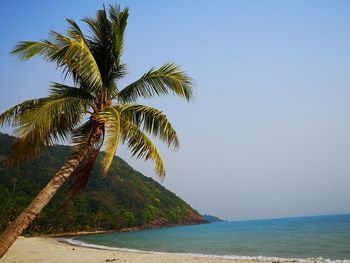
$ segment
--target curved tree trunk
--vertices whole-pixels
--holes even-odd
[[[49,202],[58,190],[64,183],[72,174],[79,165],[80,163],[87,155],[92,148],[91,146],[86,146],[82,148],[81,147],[80,151],[73,155],[73,157],[65,163],[45,187],[41,191],[27,207],[5,230],[0,236],[0,258],[3,256],[15,241],[28,226],[38,215],[42,210]]]

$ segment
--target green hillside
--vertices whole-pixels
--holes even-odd
[[[125,161],[116,156],[107,178],[100,177],[101,165],[101,155],[91,177],[87,190],[73,198],[65,208],[57,209],[64,203],[69,189],[67,185],[58,193],[26,232],[47,233],[54,233],[101,230],[116,230],[121,228],[148,225],[184,224],[203,223],[202,216],[185,202],[174,194],[152,179],[144,176],[129,166]],[[50,179],[69,156],[70,152],[69,146],[53,146],[32,160],[25,162],[20,168],[9,168],[5,165],[6,157],[15,138],[5,134],[0,134],[0,232],[23,209]]]

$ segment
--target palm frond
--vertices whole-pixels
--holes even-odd
[[[13,149],[14,158],[20,161],[32,157],[31,153],[35,154],[47,145],[51,145],[60,140],[64,140],[69,139],[70,134],[72,133],[80,121],[85,111],[85,104],[81,102],[81,98],[74,98],[68,97],[66,98],[51,99],[30,110],[19,115],[16,121],[15,135],[19,136],[20,139]],[[23,149],[30,149],[33,148],[33,151],[23,151]]]
[[[26,112],[36,108],[40,105],[41,105],[45,102],[49,101],[50,99],[51,98],[47,97],[45,98],[44,98],[29,100],[23,102],[11,108],[0,114],[0,126],[8,125],[9,127],[11,124],[15,127],[16,121],[20,115]]]
[[[21,42],[13,49],[11,53],[18,56],[21,60],[27,60],[35,56],[42,56],[46,60],[57,63],[57,66],[64,68],[66,74],[72,74],[73,78],[77,78],[75,82],[80,82],[82,81],[87,84],[89,89],[93,91],[98,91],[103,89],[103,82],[99,68],[82,32],[76,23],[72,20],[68,19],[70,26],[68,30],[68,36],[55,31],[51,31],[50,35],[52,39],[51,41],[47,40],[37,41],[25,41]]]
[[[94,17],[87,17],[81,20],[84,22],[88,25],[92,34],[92,37],[90,37],[90,40],[96,44],[98,44],[102,45],[107,41],[106,37],[110,32],[111,26],[110,28],[110,23],[108,20],[107,14],[105,9],[100,9],[102,10],[98,10],[96,14],[96,18]]]
[[[106,132],[105,149],[106,153],[104,157],[103,163],[103,167],[102,176],[106,175],[109,169],[117,150],[118,145],[120,136],[120,114],[115,108],[109,108],[102,112],[99,112],[96,116],[97,121],[105,124],[106,128]]]
[[[73,20],[68,20],[71,24],[71,29],[68,31],[69,37],[54,31],[51,32],[52,37],[54,38],[55,42],[59,44],[61,49],[51,56],[52,60],[56,62],[59,67],[64,67],[67,72],[73,75],[73,77],[79,79],[75,82],[85,82],[88,86],[84,87],[94,92],[98,92],[102,91],[104,87],[102,77],[97,63],[90,49],[84,36],[79,29]]]
[[[180,144],[175,130],[167,119],[166,115],[157,109],[148,106],[133,104],[121,104],[114,107],[120,113],[122,118],[126,119],[148,133],[166,143],[167,143],[168,147],[173,146],[175,150],[179,148]]]
[[[126,75],[125,66],[121,61],[122,50],[124,41],[123,36],[126,24],[128,11],[126,10],[120,12],[119,7],[115,9],[110,5],[109,12],[109,18],[105,9],[98,10],[96,18],[89,17],[82,20],[88,25],[92,34],[88,40],[88,44],[91,48],[101,71],[102,77],[107,93],[108,99],[113,98],[117,92],[117,87],[114,82]]]
[[[73,123],[77,118],[82,116],[86,107],[80,98],[68,97],[62,98],[52,99],[44,103],[36,109],[26,112],[21,115],[19,119],[20,123],[19,124],[18,135],[21,137],[25,137],[30,133],[34,131],[41,135],[49,134],[52,129],[54,125],[66,122],[67,123]]]
[[[88,120],[75,129],[72,133],[72,138],[71,140],[74,146],[73,149],[78,150],[81,144],[88,144],[92,143],[90,139],[93,133],[96,128],[96,126],[92,120],[90,119],[88,119]]]
[[[141,158],[147,161],[150,159],[154,161],[156,165],[155,170],[156,174],[161,178],[165,178],[165,167],[159,151],[156,146],[148,136],[139,129],[136,125],[129,121],[121,118],[122,127],[121,132],[121,139],[127,146],[131,150],[132,156],[136,156],[136,158]]]
[[[18,55],[18,58],[22,61],[28,60],[29,59],[35,56],[42,56],[47,60],[51,61],[51,58],[60,48],[54,44],[47,40],[42,40],[44,41],[23,41],[19,42],[11,52],[11,54],[16,55]]]
[[[93,106],[93,102],[97,101],[96,100],[96,99],[91,93],[84,89],[68,86],[60,83],[54,82],[52,82],[50,88],[49,93],[50,91],[49,96],[52,98],[63,98],[70,97],[79,98],[86,101],[87,104],[90,104],[90,106]]]
[[[166,95],[172,93],[184,98],[189,101],[193,96],[192,85],[193,87],[192,79],[175,64],[168,63],[163,65],[163,66],[156,70],[152,68],[150,71],[145,74],[139,79],[126,87],[119,92],[117,98],[120,102],[125,103],[132,102],[136,101],[139,97],[148,98],[155,96]]]
[[[114,5],[109,5],[109,15],[111,22],[112,20],[114,35],[113,33],[114,38],[113,43],[114,41],[114,54],[119,60],[121,56],[123,51],[124,45],[124,35],[125,29],[127,25],[127,21],[129,14],[129,10],[130,9],[126,8],[122,11],[120,10],[120,6],[118,5],[112,6]]]

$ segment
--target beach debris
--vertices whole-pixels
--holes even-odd
[[[106,259],[105,262],[110,262],[117,261],[119,259]]]

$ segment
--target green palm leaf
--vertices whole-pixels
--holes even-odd
[[[180,68],[180,67],[174,64],[168,63],[156,70],[152,68],[150,71],[143,75],[140,79],[129,85],[122,90],[118,93],[117,98],[120,102],[125,103],[132,102],[136,101],[139,97],[149,98],[155,96],[166,95],[170,93],[173,93],[181,97],[183,97],[187,100],[191,99],[193,94],[192,89],[192,79],[185,74]]]
[[[119,140],[120,136],[120,114],[115,108],[109,108],[102,112],[99,112],[96,116],[96,120],[101,123],[105,123],[106,128],[105,149],[106,153],[104,157],[103,164],[103,168],[102,175],[105,176],[109,169],[117,150]]]
[[[142,158],[146,161],[150,159],[154,161],[156,165],[155,170],[156,174],[161,178],[165,178],[165,167],[159,151],[156,146],[148,136],[144,133],[134,124],[128,120],[122,119],[121,124],[122,122],[121,128],[122,126],[121,133],[121,139],[127,146],[131,150],[132,156],[136,156],[136,158]]]
[[[127,25],[127,21],[129,14],[129,8],[125,8],[122,12],[117,4],[116,6],[109,5],[109,14],[110,18],[113,23],[114,39],[114,52],[115,56],[119,59],[121,56],[123,51],[124,43],[124,33]]]
[[[48,40],[45,40],[41,41],[23,41],[19,42],[11,52],[11,54],[16,55],[17,55],[20,60],[24,61],[29,59],[35,56],[42,56],[47,60],[51,61],[53,56],[60,48],[49,41]]]
[[[95,59],[89,48],[85,39],[82,35],[76,34],[79,31],[71,32],[70,33],[73,38],[68,38],[58,33],[55,34],[56,39],[59,41],[65,42],[65,46],[61,48],[59,52],[55,53],[54,59],[60,67],[64,67],[69,71],[67,72],[72,72],[73,76],[77,78],[88,85],[86,88],[94,92],[99,92],[103,91],[104,86],[101,74],[99,68]]]
[[[126,72],[124,63],[122,63],[121,59],[124,43],[124,33],[127,22],[128,14],[128,10],[126,7],[122,12],[118,6],[109,6],[109,17],[105,9],[98,10],[96,17],[90,17],[83,19],[90,29],[92,35],[87,41],[89,46],[92,50],[100,69],[107,92],[108,99],[110,99],[116,95],[117,88],[114,81],[119,79],[125,76]]]
[[[52,82],[51,84],[50,91],[50,95],[48,95],[52,98],[65,98],[69,97],[73,98],[79,98],[83,100],[87,103],[92,107],[93,107],[93,103],[97,100],[93,95],[86,90],[85,89],[68,86],[60,83],[54,82]]]
[[[180,145],[176,132],[167,118],[166,115],[157,109],[150,107],[142,105],[132,104],[121,104],[113,107],[118,110],[123,118],[128,120],[148,133],[157,138],[167,143],[168,147],[172,146],[176,149],[178,149]]]
[[[17,118],[16,123],[15,135],[20,136],[20,144],[14,148],[15,159],[22,160],[29,158],[41,150],[44,146],[51,145],[60,140],[67,140],[78,124],[84,114],[86,107],[86,105],[80,98],[69,97],[65,98],[51,99],[37,106],[37,107],[23,113]],[[32,148],[36,151],[29,152],[23,151],[23,148]]]
[[[68,20],[71,26],[70,30],[68,30],[69,37],[54,31],[51,32],[52,41],[45,40],[37,42],[29,41],[20,42],[12,51],[11,53],[19,56],[20,59],[27,60],[35,56],[42,56],[49,61],[56,62],[59,67],[63,67],[67,74],[72,74],[77,82],[83,82],[87,84],[86,88],[95,92],[103,90],[103,82],[99,68],[91,51],[89,48],[86,40],[80,29],[73,20]]]
[[[11,125],[16,126],[16,119],[17,121],[20,115],[28,111],[30,111],[34,109],[45,102],[46,102],[51,99],[48,96],[47,98],[43,98],[30,100],[25,101],[7,110],[1,114],[0,115],[0,126],[9,125],[7,126]]]
[[[66,98],[62,98],[52,99],[44,103],[39,107],[30,111],[24,113],[20,115],[19,122],[19,126],[16,133],[18,135],[21,137],[25,137],[30,135],[36,135],[38,139],[43,138],[48,138],[47,136],[51,134],[54,130],[63,124],[71,124],[76,123],[81,117],[84,111],[85,105],[81,103],[81,99],[68,97]],[[55,134],[52,135],[55,137]]]

